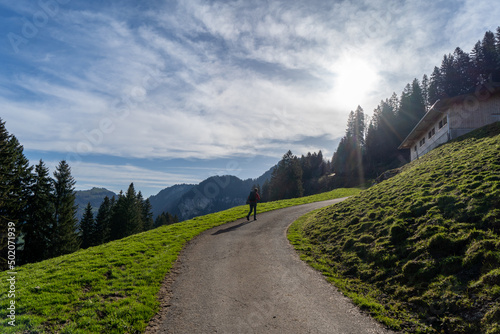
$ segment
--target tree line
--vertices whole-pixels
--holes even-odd
[[[400,96],[395,93],[389,98],[381,101],[374,111],[372,117],[368,122],[364,111],[360,106],[350,113],[345,134],[332,158],[331,171],[335,176],[332,180],[331,187],[362,185],[368,179],[373,179],[385,171],[402,166],[410,160],[410,150],[398,150],[398,147],[419,121],[437,100],[473,92],[477,86],[490,82],[500,82],[500,26],[495,33],[487,31],[482,40],[477,42],[470,53],[465,52],[457,46],[453,54],[444,55],[440,68],[435,66],[430,78],[425,74],[420,82],[416,77],[411,83],[407,84]]]
[[[289,150],[278,163],[272,172],[270,180],[265,181],[261,190],[262,197],[264,201],[271,201],[306,196],[322,192],[328,190],[328,175],[331,168],[330,162],[324,160],[322,152],[314,153],[309,153],[305,156],[298,157]]]
[[[437,100],[472,92],[478,84],[490,81],[500,82],[500,26],[495,33],[487,31],[482,40],[478,41],[469,54],[458,47],[450,54],[444,55],[441,66],[435,68],[430,78],[425,74],[421,80],[415,79],[406,85],[399,97],[396,93],[379,103],[369,120],[361,106],[350,112],[345,133],[330,161],[324,160],[321,152],[298,157],[289,150],[274,169],[270,180],[263,184],[262,192],[264,200],[277,200],[309,195],[341,187],[359,186],[387,171],[405,165],[410,159],[410,150],[398,150],[398,147],[419,121]]]
[[[164,212],[154,220],[149,199],[144,199],[140,191],[136,193],[132,182],[126,193],[120,192],[117,198],[105,197],[95,216],[92,206],[88,203],[81,221],[76,218],[77,207],[75,203],[75,181],[71,174],[71,168],[65,160],[59,163],[52,177],[48,168],[42,160],[35,166],[30,166],[23,152],[23,147],[14,135],[9,134],[5,126],[5,122],[0,119],[0,241],[1,246],[0,270],[7,270],[7,228],[9,221],[16,225],[16,264],[30,263],[70,253],[82,248],[94,246],[164,225],[178,222],[177,217]]]

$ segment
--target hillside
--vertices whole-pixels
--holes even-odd
[[[319,269],[347,295],[377,318],[393,328],[406,332],[443,333],[500,333],[500,123],[495,123],[440,147],[404,167],[399,174],[338,205],[318,211],[293,225],[289,237],[309,263]]]
[[[3,272],[3,277],[14,277],[15,287],[6,279],[0,280],[0,291],[5,291],[0,298],[0,326],[4,333],[141,333],[159,309],[160,305],[157,296],[165,276],[171,269],[185,243],[207,229],[245,217],[249,206],[244,205],[179,223],[165,226],[76,252],[36,263],[16,267],[14,273]],[[259,204],[259,213],[286,207],[354,195],[359,193],[359,189],[337,189],[331,192],[300,198]],[[15,326],[9,325],[11,312],[8,308],[14,300]],[[10,287],[15,289],[15,294],[6,294]]]

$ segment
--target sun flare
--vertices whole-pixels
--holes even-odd
[[[340,107],[354,109],[363,102],[372,91],[375,90],[375,86],[379,80],[379,76],[373,67],[366,61],[360,58],[351,58],[345,57],[335,65],[334,71],[336,75],[334,82],[333,93],[333,102],[335,105]]]

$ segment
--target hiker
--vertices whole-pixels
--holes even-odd
[[[251,191],[247,199],[247,204],[249,204],[250,208],[250,210],[246,218],[247,218],[248,221],[251,214],[253,209],[254,215],[254,220],[258,220],[256,218],[256,213],[257,201],[261,200],[260,199],[260,197],[258,193],[258,189],[256,188],[252,191]]]

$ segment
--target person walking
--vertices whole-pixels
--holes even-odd
[[[259,202],[260,198],[257,187],[252,191],[251,191],[247,199],[247,203],[249,204],[250,208],[250,210],[246,218],[249,220],[249,218],[253,210],[254,216],[254,220],[258,220],[256,218],[256,212],[257,202],[258,200]]]

